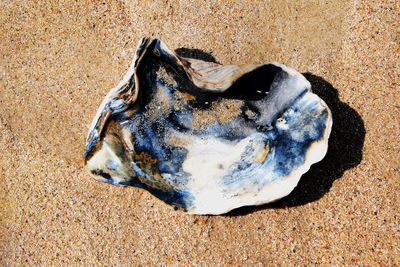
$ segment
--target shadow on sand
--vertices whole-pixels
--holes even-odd
[[[287,196],[273,203],[257,206],[250,206],[238,208],[225,215],[230,216],[239,216],[246,215],[252,212],[268,208],[283,208],[300,206],[318,200],[328,192],[335,180],[341,178],[346,170],[353,168],[361,162],[362,158],[362,151],[366,132],[362,118],[354,109],[339,99],[338,92],[329,82],[318,76],[308,73],[302,73],[311,83],[313,92],[326,102],[332,112],[333,120],[333,125],[328,147],[328,151],[325,157],[322,161],[311,166],[310,170],[302,176],[296,188]],[[200,59],[211,62],[216,62],[212,55],[197,49],[191,49],[181,48],[176,51],[178,55],[185,57]]]

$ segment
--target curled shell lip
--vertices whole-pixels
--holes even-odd
[[[145,189],[167,204],[192,214],[221,214],[242,206],[264,204],[288,195],[297,184],[302,174],[309,170],[310,165],[322,159],[326,153],[332,122],[331,113],[324,101],[311,92],[310,83],[297,71],[278,63],[259,65],[224,65],[177,56],[161,40],[145,38],[139,42],[133,61],[121,82],[109,92],[100,106],[90,128],[87,140],[84,162],[90,173],[98,180],[118,185],[131,185]]]

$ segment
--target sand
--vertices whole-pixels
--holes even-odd
[[[22,265],[26,266],[71,264],[76,265],[243,265],[400,265],[400,196],[400,1],[195,1],[122,1],[98,2],[52,1],[1,1],[0,6],[0,225],[0,265]],[[222,64],[281,62],[302,72],[311,81],[314,91],[329,104],[333,113],[334,125],[326,158],[311,168],[291,195],[274,204],[238,209],[225,216],[190,216],[172,210],[147,192],[131,187],[118,187],[94,181],[83,168],[82,161],[87,131],[98,107],[108,90],[117,84],[129,66],[138,40],[145,35],[160,38],[172,49],[188,48],[201,50]]]

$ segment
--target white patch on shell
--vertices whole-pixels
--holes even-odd
[[[265,185],[259,192],[246,194],[236,197],[226,198],[226,195],[222,194],[220,189],[216,186],[210,186],[198,194],[196,196],[196,208],[188,212],[194,214],[212,214],[216,215],[228,212],[235,208],[245,206],[266,204],[282,198],[290,194],[297,185],[302,175],[307,172],[312,164],[323,159],[327,151],[328,145],[328,138],[331,132],[332,122],[331,116],[328,116],[326,123],[327,126],[322,140],[313,143],[307,152],[305,158],[305,162],[287,176]]]
[[[217,181],[226,174],[228,167],[240,160],[241,156],[245,150],[249,140],[245,139],[238,143],[234,144],[219,141],[215,138],[210,137],[206,139],[196,139],[187,146],[184,147],[189,151],[187,157],[183,164],[183,170],[191,175],[191,183],[187,186],[195,192],[199,192],[210,186],[214,187],[217,186]]]

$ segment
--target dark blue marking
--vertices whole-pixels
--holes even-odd
[[[117,170],[118,166],[114,161],[110,160],[108,160],[106,164],[106,168],[110,170]]]
[[[303,99],[295,104],[291,111],[298,110],[297,112],[294,112],[292,116],[288,116],[289,112],[285,113],[283,117],[289,126],[288,130],[278,130],[278,135],[276,141],[279,145],[276,149],[276,160],[279,164],[276,165],[274,172],[276,172],[278,176],[285,176],[289,174],[296,168],[304,163],[306,154],[310,146],[313,142],[321,140],[323,137],[324,132],[326,128],[326,121],[328,113],[325,109],[318,118],[309,115],[305,113],[301,113],[299,110],[304,109],[313,112],[317,109],[317,103],[313,102],[306,106],[300,107],[304,103]],[[292,135],[293,132],[297,132],[295,134],[301,133],[303,139],[299,141],[293,140]],[[313,125],[307,129],[306,125]]]
[[[87,139],[91,141],[86,144],[86,149],[84,155],[85,160],[89,158],[91,158],[94,153],[94,149],[97,144],[98,140],[98,135],[94,133],[97,131],[93,131],[89,134],[91,135]]]
[[[265,143],[270,145],[270,151],[264,163],[253,162],[245,157],[245,155],[251,154],[250,146],[245,151],[240,161],[231,166],[222,181],[227,188],[225,192],[229,192],[229,186],[242,187],[244,191],[247,183],[258,183],[260,189],[265,184],[281,178],[288,175],[295,169],[304,164],[306,153],[313,142],[321,140],[326,128],[326,120],[328,116],[328,112],[324,109],[316,118],[308,113],[319,113],[319,102],[314,101],[307,103],[308,99],[304,98],[301,98],[281,116],[286,120],[287,128],[278,128],[275,122],[269,131],[264,133]],[[258,171],[261,167],[266,173],[270,173],[272,177],[260,177]],[[292,134],[300,135],[301,139],[297,140],[293,139]]]
[[[175,174],[181,171],[182,171],[182,165],[184,161],[186,158],[188,152],[185,148],[181,147],[169,147],[166,151],[165,155],[163,160],[159,161],[158,167],[161,172],[162,173],[166,173]]]
[[[92,170],[92,173],[95,175],[101,176],[105,178],[108,181],[112,182],[113,180],[111,176],[109,176],[111,175],[107,173],[102,170],[96,169],[98,170]]]
[[[169,173],[176,176],[179,173],[183,173],[182,166],[188,152],[185,148],[179,147],[173,147],[167,144],[165,139],[167,127],[173,128],[172,124],[169,124],[167,120],[160,118],[156,121],[158,122],[151,123],[149,127],[137,127],[136,123],[132,123],[131,128],[135,142],[134,149],[137,154],[144,152],[148,153],[153,158],[157,159],[157,167],[161,173]],[[186,178],[183,180],[187,180],[187,176]]]
[[[175,110],[171,112],[168,117],[167,120],[171,126],[171,128],[175,129],[180,132],[186,132],[190,130],[189,126],[190,127],[191,126],[193,117],[192,115],[188,113],[183,113]]]

